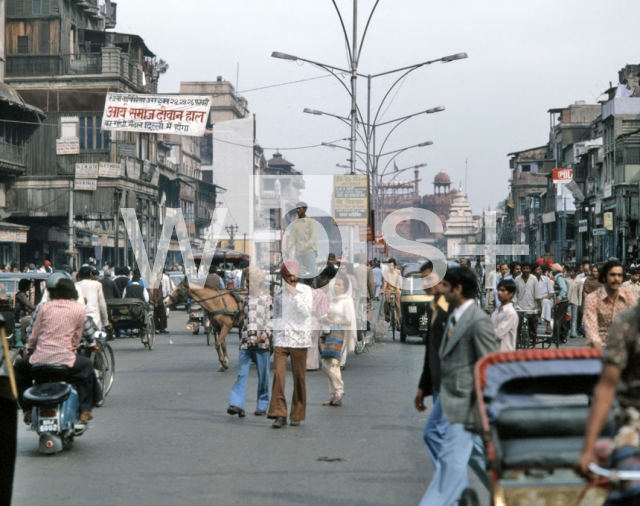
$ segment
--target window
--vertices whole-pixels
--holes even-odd
[[[42,11],[41,0],[33,0],[33,13],[34,15],[38,15],[42,13]]]
[[[109,132],[101,129],[102,116],[95,117],[91,116],[87,117],[80,117],[79,126],[80,150],[104,150],[109,149]]]
[[[519,215],[525,215],[526,209],[526,202],[524,198],[521,198],[519,201]]]
[[[28,54],[29,52],[29,40],[28,36],[19,36],[18,39],[18,53],[21,54]]]
[[[531,172],[531,165],[529,164],[523,164],[521,167],[522,172]]]

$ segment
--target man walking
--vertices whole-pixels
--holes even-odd
[[[278,429],[287,424],[287,406],[285,394],[286,360],[290,357],[294,385],[290,417],[291,426],[296,426],[306,419],[306,362],[307,350],[312,344],[312,306],[313,298],[311,288],[298,282],[299,266],[298,261],[290,259],[283,263],[280,272],[284,282],[282,287],[276,291],[273,302],[274,324],[274,375],[271,399],[267,417],[274,420],[272,427]]]
[[[449,319],[439,354],[441,362],[441,383],[440,398],[445,417],[450,423],[438,456],[435,473],[420,503],[421,506],[451,506],[456,504],[465,485],[467,474],[467,465],[471,466],[482,482],[489,487],[485,470],[482,437],[465,430],[465,424],[470,420],[473,401],[474,384],[473,371],[476,363],[483,355],[499,350],[489,317],[474,303],[477,287],[476,277],[470,269],[461,267],[448,270],[442,282],[442,293],[453,310]]]
[[[395,293],[395,304],[393,309],[395,312],[395,323],[399,329],[400,321],[400,297],[403,284],[403,280],[399,270],[396,267],[396,261],[394,258],[390,258],[387,265],[387,268],[384,274],[383,286],[382,290],[385,298],[384,307],[385,320],[389,323],[391,312],[391,294]]]
[[[623,277],[623,266],[619,261],[613,260],[604,264],[599,272],[599,282],[604,284],[586,297],[583,322],[584,323],[588,347],[601,348],[605,345],[610,327],[616,315],[626,308],[636,304],[635,297],[629,288],[621,286]]]
[[[495,270],[490,269],[488,273],[486,274],[485,279],[486,296],[485,303],[485,311],[491,312],[495,309],[494,286],[496,277],[500,274],[500,262],[496,262]]]
[[[99,280],[102,286],[105,299],[117,299],[121,298],[121,293],[114,281],[111,277],[111,270],[105,267],[103,279]]]
[[[501,306],[491,314],[491,320],[496,338],[499,342],[499,351],[515,351],[517,334],[521,322],[517,313],[513,306],[512,301],[516,293],[516,283],[512,280],[503,280],[498,285],[498,296],[501,302]]]
[[[541,312],[541,298],[539,284],[537,278],[531,275],[532,268],[538,267],[536,265],[524,264],[522,267],[522,275],[515,279],[517,309],[523,311],[527,311],[529,322],[529,338],[535,348],[537,339],[538,321],[538,316]],[[521,312],[519,321],[518,332],[522,325],[524,318]]]
[[[567,296],[567,285],[563,273],[563,268],[559,263],[555,263],[550,267],[553,274],[554,284],[555,308],[553,318],[553,333],[554,341],[557,343],[561,342],[561,338],[564,340],[562,336],[562,327],[565,321],[569,302]]]
[[[578,327],[579,313],[582,303],[582,284],[580,280],[577,276],[576,267],[572,265],[569,268],[569,279],[566,280],[568,293],[567,296],[569,304],[569,311],[571,322],[570,338],[574,339],[578,337]]]
[[[311,278],[317,275],[316,261],[317,251],[317,237],[316,224],[315,220],[307,217],[306,213],[308,206],[305,202],[297,202],[296,207],[297,219],[293,221],[287,242],[287,250],[291,255],[291,251],[295,248],[295,258],[300,266],[306,273],[305,277]]]
[[[434,298],[427,307],[428,328],[427,333],[427,343],[423,369],[414,403],[416,410],[423,413],[426,409],[423,399],[433,395],[433,406],[424,429],[423,436],[430,458],[435,466],[449,423],[443,413],[440,398],[440,382],[441,376],[438,352],[442,343],[448,319],[451,313],[448,303],[442,293],[442,281],[438,285],[425,289],[426,293]],[[433,271],[432,261],[427,261],[419,268],[423,283]]]

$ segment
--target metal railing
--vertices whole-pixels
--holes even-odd
[[[102,53],[81,53],[79,54],[55,55],[11,55],[6,57],[6,76],[11,77],[59,76],[62,75],[79,75],[102,74]]]
[[[23,146],[11,144],[1,140],[0,143],[0,161],[22,166],[26,166],[26,148]]]

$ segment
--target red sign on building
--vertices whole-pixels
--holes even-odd
[[[552,175],[554,183],[565,183],[571,181],[573,176],[573,169],[569,168],[558,168],[554,169]]]

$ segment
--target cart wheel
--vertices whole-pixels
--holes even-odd
[[[101,349],[92,353],[91,360],[93,365],[96,378],[96,381],[98,381],[103,394],[103,401],[96,406],[101,407],[104,401],[104,397],[106,397],[109,379],[108,376],[108,369],[107,358]]]
[[[480,502],[478,498],[477,493],[472,488],[466,488],[462,493],[459,500],[458,505],[461,506],[480,506]]]
[[[148,350],[152,350],[154,344],[155,334],[155,323],[153,317],[149,317],[146,328],[146,334],[148,345]]]

